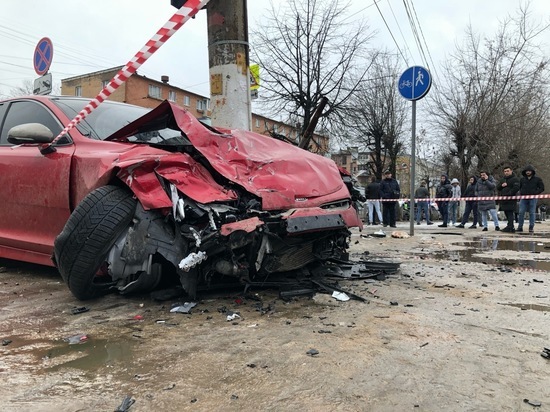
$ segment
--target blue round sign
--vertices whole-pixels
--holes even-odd
[[[44,36],[38,43],[35,49],[33,61],[34,65],[35,72],[40,76],[41,76],[47,73],[49,69],[52,62],[53,56],[53,45],[50,39]]]
[[[400,93],[405,99],[412,100],[418,100],[424,97],[428,92],[431,86],[431,76],[428,70],[421,66],[412,66],[405,71],[401,76],[398,83],[398,89]]]

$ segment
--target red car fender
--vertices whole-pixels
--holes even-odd
[[[207,203],[237,200],[237,195],[231,190],[227,190],[216,182],[204,167],[187,154],[181,153],[169,153],[136,161],[135,159],[125,161],[123,160],[117,163],[118,172],[117,177],[123,181],[132,191],[146,210],[172,207],[172,201],[159,181],[160,176],[176,186],[184,194],[195,201],[201,203]]]

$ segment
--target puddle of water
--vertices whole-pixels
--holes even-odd
[[[481,237],[469,242],[454,243],[454,245],[469,247],[464,250],[457,250],[434,253],[433,256],[438,259],[447,259],[471,262],[476,262],[518,267],[533,269],[543,271],[550,271],[550,261],[539,261],[532,259],[507,259],[496,257],[495,258],[476,256],[477,254],[495,251],[529,252],[535,254],[543,252],[549,252],[548,244],[537,241],[527,241],[505,240]]]
[[[546,312],[550,312],[550,306],[545,305],[531,304],[509,303],[511,304],[502,304],[504,305],[519,308],[522,310],[532,310]]]
[[[42,349],[35,352],[36,356],[48,365],[45,370],[46,372],[56,371],[62,368],[73,368],[88,371],[92,371],[102,367],[129,360],[132,358],[133,341],[119,341],[97,340],[92,339],[84,343],[75,345],[70,345],[66,342],[59,344],[46,350]]]

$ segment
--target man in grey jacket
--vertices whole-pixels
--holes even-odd
[[[495,200],[485,200],[478,200],[478,207],[482,220],[483,231],[488,231],[488,215],[490,214],[493,221],[496,232],[500,230]],[[494,197],[495,195],[496,182],[494,181],[493,177],[488,175],[486,171],[480,171],[480,178],[477,182],[475,191],[476,197],[480,198],[485,197]]]

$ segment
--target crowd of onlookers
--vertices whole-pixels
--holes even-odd
[[[537,215],[541,221],[545,219],[547,205],[543,202],[539,203],[537,197],[517,200],[513,196],[541,195],[545,190],[543,180],[537,176],[533,166],[527,165],[521,172],[521,177],[517,176],[509,166],[502,168],[502,177],[497,181],[485,171],[480,171],[479,176],[471,176],[463,193],[459,181],[454,177],[451,181],[445,173],[441,175],[439,184],[435,187],[435,200],[431,195],[425,181],[421,181],[419,187],[415,189],[414,197],[416,201],[415,208],[407,213],[413,213],[417,225],[424,219],[428,225],[432,224],[433,209],[436,207],[442,222],[438,227],[449,227],[465,228],[471,218],[472,224],[467,228],[474,229],[480,226],[484,232],[488,230],[489,220],[493,220],[494,230],[513,233],[524,231],[525,213],[528,213],[528,232],[533,233]],[[365,190],[368,224],[372,225],[377,221],[384,226],[396,227],[397,209],[401,195],[399,184],[390,171],[386,171],[380,183],[373,177]],[[498,211],[504,214],[505,225],[501,230],[497,205]],[[460,202],[464,200],[464,212],[460,215]],[[504,198],[494,199],[498,196]]]

